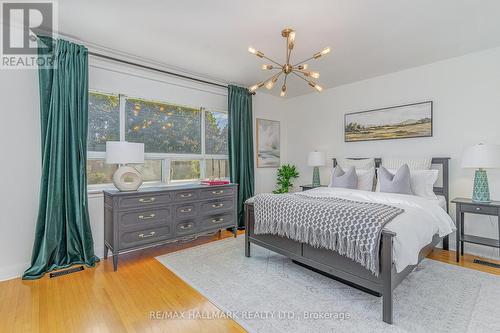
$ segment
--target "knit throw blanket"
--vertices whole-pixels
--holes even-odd
[[[405,210],[378,203],[352,201],[345,199],[319,196],[313,197],[297,193],[292,194],[260,194],[254,197],[255,234],[273,234],[289,238],[319,248],[332,250],[357,262],[377,276],[379,272],[379,252],[381,232],[385,225]]]

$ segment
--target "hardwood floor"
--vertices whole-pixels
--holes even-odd
[[[174,244],[145,251],[141,254],[131,254],[121,259],[119,270],[113,273],[112,260],[101,261],[95,269],[91,269],[52,279],[47,277],[34,281],[24,281],[17,279],[0,282],[0,332],[114,332],[246,332],[237,323],[229,319],[206,320],[184,319],[150,319],[150,313],[158,311],[163,312],[204,311],[205,313],[218,310],[213,304],[153,258],[156,256],[199,244],[217,240],[218,236],[208,236],[190,243]],[[466,255],[458,265],[500,275],[500,269],[472,263],[474,256]],[[430,254],[429,258],[456,265],[454,252],[436,249]],[[233,236],[228,232],[223,232],[222,238]]]

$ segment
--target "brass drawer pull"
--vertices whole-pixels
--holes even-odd
[[[181,224],[180,229],[184,230],[192,228],[193,226],[192,224],[188,224],[186,225],[182,225]]]
[[[183,213],[187,213],[192,211],[192,208],[187,208],[185,209],[181,209],[180,212]]]
[[[155,201],[156,200],[155,197],[152,197],[148,199],[144,198],[140,198],[139,201],[139,202],[144,203],[151,203]]]
[[[138,218],[142,220],[146,220],[154,218],[156,216],[153,212],[152,214],[148,215],[149,216],[139,215]]]
[[[151,237],[155,235],[155,232],[153,231],[148,234],[147,235],[143,234],[142,234],[137,235],[141,238],[146,238]]]
[[[220,190],[216,191],[212,191],[212,194],[217,195],[224,193],[224,190]]]
[[[214,204],[213,203],[212,208],[220,208],[224,206],[224,204],[222,203],[218,203],[220,204]]]
[[[219,223],[224,221],[224,218],[219,218],[217,219],[212,219],[211,222],[214,223]]]
[[[179,195],[183,198],[187,198],[192,197],[192,193],[188,193],[186,194],[181,194]]]

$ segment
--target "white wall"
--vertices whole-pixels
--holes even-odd
[[[285,108],[285,104],[282,99],[265,93],[258,93],[253,97],[254,135],[254,155],[256,155],[257,148],[256,145],[256,118],[280,121],[280,132],[281,154],[280,158],[281,164],[287,164],[287,113]],[[276,174],[277,168],[257,168],[256,159],[254,157],[255,177],[255,193],[259,193],[270,192],[274,190],[276,186]]]
[[[0,171],[1,178],[0,183],[0,280],[16,276],[22,273],[29,265],[34,235],[34,228],[38,210],[38,196],[41,164],[40,131],[38,88],[38,79],[35,70],[0,70],[0,101],[2,101],[2,120],[0,134],[0,150],[1,154]]]
[[[311,183],[312,169],[306,165],[307,153],[315,149],[325,151],[328,157],[359,157],[418,156],[451,157],[450,178],[450,198],[458,196],[470,197],[472,190],[473,170],[460,169],[460,156],[466,146],[481,142],[500,144],[500,47],[415,68],[326,90],[322,94],[315,93],[287,100],[288,148],[288,159],[299,167],[301,176],[297,184]],[[343,118],[346,113],[427,100],[434,101],[433,137],[369,142],[344,143],[343,135]],[[496,218],[466,215],[466,232],[483,236],[498,237],[497,222]],[[489,174],[492,199],[500,200],[500,170],[490,170]],[[498,250],[466,244],[466,251],[498,258]],[[326,167],[321,170],[322,183],[327,184],[330,177],[330,168]],[[450,211],[454,212],[455,206],[451,204]]]
[[[29,265],[34,236],[34,231],[38,209],[39,188],[41,163],[38,82],[37,72],[33,70],[2,71],[0,78],[0,94],[4,112],[2,118],[4,126],[0,132],[2,164],[0,162],[0,174],[9,175],[2,180],[0,188],[0,280],[19,276]],[[118,93],[187,105],[200,106],[216,110],[227,110],[227,90],[165,76],[161,74],[91,58],[89,72],[89,87],[94,90]],[[89,199],[89,211],[96,255],[103,257],[103,194],[90,194]],[[279,99],[265,94],[258,94],[254,99],[254,116],[269,119],[282,120],[282,112],[279,106]],[[258,191],[267,191],[272,189],[275,169],[256,169],[256,187]],[[285,129],[281,135],[282,142],[286,142]]]

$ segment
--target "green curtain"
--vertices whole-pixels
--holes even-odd
[[[94,255],[92,234],[89,221],[86,172],[86,157],[88,114],[88,55],[85,47],[62,40],[54,40],[48,37],[39,37],[39,56],[54,59],[54,68],[47,66],[40,66],[38,71],[40,99],[42,168],[39,209],[35,232],[35,237],[30,268],[25,271],[22,279],[36,279],[41,277],[47,272],[77,264],[83,264],[92,267],[100,260]]]
[[[228,89],[229,137],[228,136],[229,150],[229,161],[231,182],[238,184],[238,200],[237,204],[238,222],[238,227],[244,227],[244,202],[254,195],[254,171],[253,148],[253,128],[252,105],[252,98],[247,89],[230,85]]]

